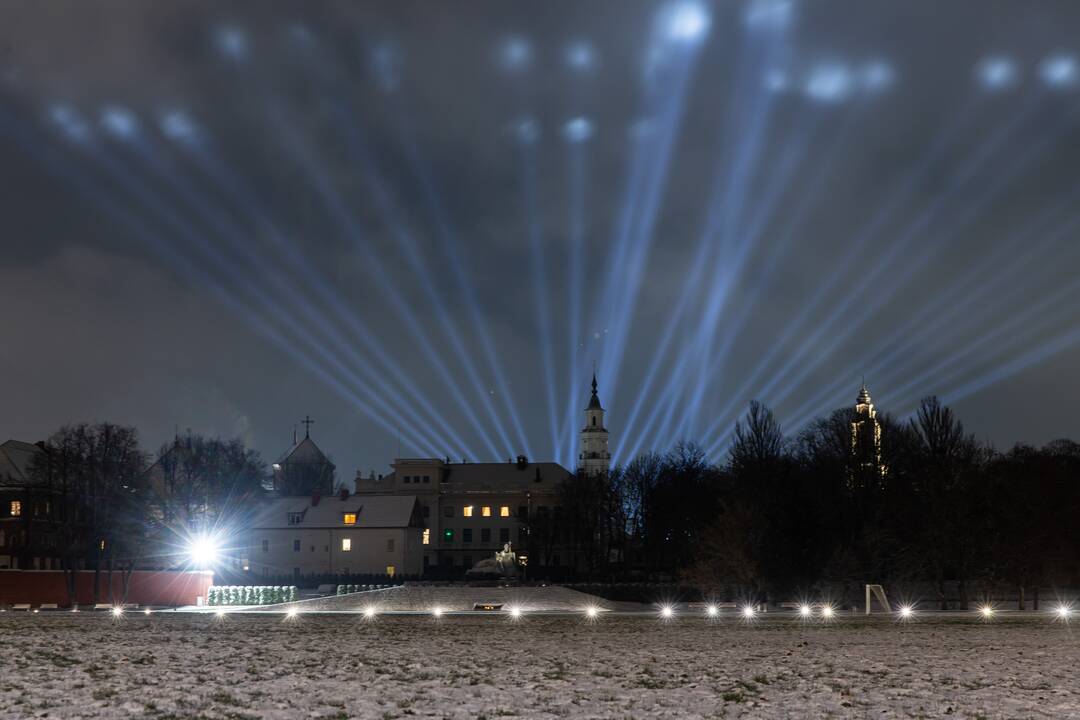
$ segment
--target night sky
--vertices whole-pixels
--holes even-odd
[[[136,425],[151,451],[179,430],[243,438],[271,461],[289,447],[296,423],[310,413],[313,436],[349,479],[357,469],[382,471],[400,453],[500,461],[520,452],[570,465],[595,363],[616,459],[693,438],[720,459],[732,424],[751,398],[765,401],[791,433],[815,416],[853,402],[864,375],[880,410],[904,417],[929,393],[954,405],[970,431],[1000,447],[1073,436],[1080,402],[1080,201],[1080,3],[1002,1],[626,2],[81,2],[7,0],[0,7],[0,205],[3,225],[0,437],[37,441],[68,421],[105,420]]]

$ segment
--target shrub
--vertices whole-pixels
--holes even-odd
[[[298,596],[298,589],[294,586],[212,586],[207,593],[207,604],[211,606],[226,606],[267,605],[296,600]]]

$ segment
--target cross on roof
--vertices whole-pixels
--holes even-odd
[[[310,415],[306,415],[304,420],[300,421],[305,425],[305,436],[306,438],[310,437],[310,425],[316,421],[311,420]]]

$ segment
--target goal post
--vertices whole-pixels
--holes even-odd
[[[865,614],[870,615],[872,611],[872,600],[876,599],[886,613],[891,613],[891,608],[882,585],[878,584],[865,584]]]

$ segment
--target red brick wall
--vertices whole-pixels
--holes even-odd
[[[213,573],[173,571],[135,571],[130,580],[127,602],[141,605],[170,606],[195,605],[197,596],[205,597],[213,581]],[[60,571],[0,570],[0,604],[30,603],[36,606],[45,603],[55,603],[62,607],[69,605],[64,573]],[[88,604],[94,601],[93,583],[94,571],[81,571],[77,578],[77,595],[79,604]],[[109,602],[107,573],[102,572],[99,581],[99,602]],[[113,572],[112,582],[115,600],[119,602],[122,596],[123,588],[121,573]]]

